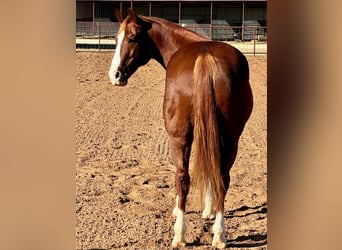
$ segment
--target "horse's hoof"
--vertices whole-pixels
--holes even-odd
[[[172,242],[172,247],[175,248],[182,247],[186,247],[186,242],[178,242],[174,240]]]
[[[212,245],[212,246],[219,249],[223,249],[226,248],[226,243],[221,241],[216,241],[214,242],[213,240]]]
[[[204,211],[202,214],[202,218],[205,219],[211,219],[209,220],[215,219],[216,215],[215,212],[207,213]]]

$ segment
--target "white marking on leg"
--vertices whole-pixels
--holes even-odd
[[[176,197],[176,204],[174,209],[173,210],[173,214],[172,212],[173,216],[177,217],[175,216],[177,216],[178,208],[178,194]]]
[[[116,75],[119,66],[121,61],[120,55],[121,47],[125,32],[123,31],[121,31],[118,35],[118,37],[115,51],[114,56],[112,60],[111,66],[108,74],[111,82],[114,85],[119,84],[119,81],[120,77],[117,78]]]
[[[224,217],[221,211],[216,214],[216,218],[213,227],[214,238],[213,236],[212,246],[213,246],[220,249],[225,248],[226,246],[224,235],[223,235],[225,227],[224,224]]]
[[[184,246],[186,245],[185,240],[186,225],[184,221],[184,211],[183,211],[179,209],[178,208],[176,221],[174,225],[174,229],[175,235],[172,242],[172,246],[175,247],[180,246]]]
[[[202,218],[207,219],[214,219],[215,217],[215,212],[213,208],[213,199],[211,189],[209,184],[209,188],[207,190],[205,197],[205,207],[202,214]]]

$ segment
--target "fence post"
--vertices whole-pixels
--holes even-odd
[[[98,21],[98,51],[100,51],[100,47],[101,43],[100,44],[101,38],[101,33],[100,24]]]
[[[254,27],[254,40],[253,38],[254,42],[254,47],[253,51],[254,57],[256,54],[256,27]]]
[[[245,21],[245,1],[243,1],[242,4],[242,26],[241,37],[241,41],[244,42],[244,35],[245,29],[244,31]]]

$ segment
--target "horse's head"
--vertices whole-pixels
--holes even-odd
[[[147,31],[151,28],[151,24],[144,21],[135,14],[133,10],[129,9],[129,15],[123,20],[122,15],[119,11],[115,12],[120,23],[120,27],[116,39],[116,48],[109,72],[109,76],[110,80],[113,85],[126,85],[129,77],[141,66],[145,64],[150,60],[152,55],[151,50],[151,43],[152,41],[149,37]]]

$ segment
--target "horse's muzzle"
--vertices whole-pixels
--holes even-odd
[[[112,80],[112,83],[113,85],[124,86],[127,84],[127,77],[119,71],[116,71],[114,76],[115,77],[113,82]]]

